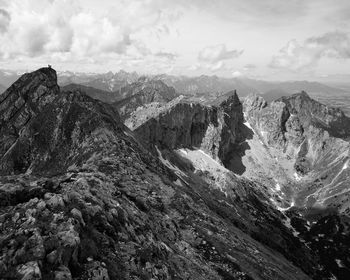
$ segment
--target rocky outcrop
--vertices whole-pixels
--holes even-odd
[[[174,99],[177,95],[174,88],[168,86],[161,81],[144,78],[140,78],[138,81],[121,89],[120,93],[123,99],[114,103],[113,105],[118,111],[120,115],[123,120],[127,119],[137,108],[151,103],[164,104]]]
[[[318,102],[314,100],[305,92],[300,92],[302,93],[292,95],[287,97],[283,97],[276,102],[283,102],[287,107],[291,114],[297,115],[301,122],[304,127],[311,125],[321,128],[326,131],[332,136],[341,138],[345,137],[349,137],[350,133],[349,130],[350,124],[350,120],[339,108],[335,108],[329,107]]]
[[[89,155],[101,149],[94,141],[94,137],[101,137],[110,130],[114,131],[118,130],[120,125],[118,115],[112,108],[102,103],[96,101],[78,91],[62,93],[57,95],[48,92],[46,96],[51,102],[36,109],[36,116],[28,121],[25,126],[21,128],[16,140],[5,144],[9,149],[3,154],[0,166],[0,174],[13,174],[29,172],[35,174],[42,174],[48,172],[52,174],[58,174],[66,171],[69,166],[83,163]]]
[[[233,91],[227,99],[216,106],[205,106],[200,104],[186,103],[179,103],[165,112],[160,113],[158,116],[149,120],[135,130],[136,132],[148,146],[156,146],[160,149],[167,149],[171,150],[181,148],[194,148],[201,149],[209,154],[215,159],[223,162],[230,149],[240,138],[239,130],[243,120],[242,104],[240,102],[236,93]]]
[[[350,125],[349,120],[341,110],[328,107],[310,98],[305,92],[279,99],[268,105],[261,97],[251,96],[246,99],[244,104],[246,120],[253,126],[254,130],[269,147],[269,153],[279,157],[282,168],[289,165],[293,165],[293,170],[285,171],[288,176],[300,185],[292,191],[296,193],[295,203],[301,207],[335,207],[344,213],[350,213],[348,193],[344,191],[349,181],[348,176],[349,172],[348,165],[350,145],[347,139]]]
[[[59,88],[57,84],[57,78],[56,73],[53,69],[47,68],[43,68],[31,73],[25,74],[0,96],[0,160],[5,155],[18,139],[22,130],[26,127],[30,120],[34,117],[59,94]]]
[[[245,109],[245,116],[248,121],[260,131],[262,135],[265,139],[267,144],[271,146],[284,147],[286,139],[285,134],[287,128],[286,123],[290,116],[290,113],[285,104],[281,102],[273,102],[268,106],[266,101],[262,97],[255,95],[253,95],[245,99],[244,105]]]
[[[78,91],[83,92],[89,96],[94,99],[96,99],[106,103],[111,103],[115,102],[120,99],[119,92],[114,92],[106,91],[87,86],[79,84],[76,84],[72,83],[61,87],[61,91],[68,91],[66,92],[74,91]]]

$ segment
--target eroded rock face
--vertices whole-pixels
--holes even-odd
[[[286,123],[290,115],[290,114],[286,106],[283,102],[273,102],[268,106],[266,102],[262,97],[255,95],[246,98],[244,105],[245,107],[245,113],[246,119],[260,131],[262,135],[265,139],[268,145],[282,147],[285,145],[286,138],[285,137],[286,127]]]
[[[298,182],[296,203],[300,206],[315,207],[335,207],[345,213],[350,213],[349,197],[344,191],[349,181],[349,172],[348,167],[350,146],[348,136],[350,124],[349,119],[338,109],[330,108],[311,99],[306,92],[279,99],[267,105],[260,96],[249,96],[244,103],[246,120],[253,126],[255,131],[269,147],[277,149],[270,152],[286,157],[281,161],[281,165],[293,163],[294,178],[292,173],[288,175]]]
[[[86,156],[93,153],[98,150],[103,148],[93,140],[97,137],[104,137],[108,138],[108,130],[117,131],[121,126],[117,112],[104,104],[92,99],[79,91],[59,93],[48,91],[45,95],[46,99],[52,102],[36,107],[36,115],[29,120],[21,129],[14,143],[8,139],[4,145],[11,147],[2,156],[0,167],[0,174],[14,174],[28,172],[35,174],[41,174],[49,171],[53,174],[58,174],[64,172],[70,165],[80,164],[86,160]],[[3,139],[7,139],[4,132]],[[15,94],[15,92],[9,92],[9,94]]]
[[[47,68],[43,68],[31,73],[25,74],[8,89],[0,95],[0,159],[4,156],[19,137],[21,131],[30,121],[34,117],[42,110],[44,106],[51,102],[59,93],[59,88],[57,84],[57,78],[56,73],[53,69]]]
[[[305,92],[300,92],[302,93],[292,95],[287,97],[283,97],[277,101],[285,103],[288,109],[291,114],[297,115],[304,127],[311,125],[321,128],[329,132],[331,136],[342,138],[350,135],[349,129],[350,125],[350,120],[339,108],[335,108],[329,107],[318,102],[310,98],[310,96]]]
[[[228,99],[216,106],[205,106],[200,104],[186,103],[179,103],[165,112],[160,113],[158,116],[149,120],[134,131],[150,146],[155,145],[161,149],[194,148],[199,148],[209,153],[216,160],[223,161],[230,149],[240,138],[239,132],[243,119],[242,105],[235,92]]]

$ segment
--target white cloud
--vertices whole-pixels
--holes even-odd
[[[350,58],[350,39],[349,34],[341,32],[330,32],[318,37],[311,37],[307,39],[301,44],[295,40],[290,41],[280,50],[278,54],[273,57],[270,66],[273,68],[283,68],[296,71],[304,68],[309,69],[315,67],[323,57],[343,59],[347,59]]]
[[[312,73],[341,73],[349,70],[350,60],[332,59],[332,65],[328,65],[329,59],[322,61],[322,57],[333,58],[347,57],[347,39],[342,35],[313,37],[316,29],[321,34],[327,30],[349,30],[350,0],[337,0],[337,5],[328,0],[293,0],[289,1],[271,0],[216,0],[98,0],[0,0],[0,62],[2,67],[15,69],[25,67],[29,70],[49,63],[59,70],[67,69],[75,71],[115,71],[121,68],[130,71],[169,71],[174,68],[173,74],[213,74],[230,77],[236,69],[246,76],[264,74],[273,79],[280,77],[295,77],[307,73],[303,71],[280,71],[280,68],[299,70],[304,67],[315,69]],[[288,38],[297,38],[299,41],[291,41],[277,54],[275,48],[288,42]],[[270,58],[276,53],[270,66],[276,69],[267,68]],[[311,38],[304,42],[300,38]]]
[[[225,60],[232,59],[239,57],[243,52],[243,50],[227,50],[226,45],[222,44],[218,44],[220,45],[210,46],[205,48],[200,51],[198,57],[199,61],[207,62],[212,63],[216,63],[221,62]]]
[[[239,71],[234,71],[232,74],[233,77],[239,77],[243,76],[243,73]]]
[[[251,71],[255,70],[257,67],[255,64],[246,64],[243,68],[243,70],[248,72]]]
[[[211,72],[216,72],[225,70],[229,70],[225,62],[229,62],[229,61],[239,57],[243,52],[243,50],[227,50],[225,44],[221,44],[217,45],[211,46],[206,47],[199,52],[198,57],[198,63],[191,67],[191,70],[196,70],[200,69],[204,70],[208,70]]]
[[[35,59],[78,62],[83,60],[94,63],[107,61],[107,55],[114,59],[135,60],[142,58],[147,61],[147,56],[153,56],[155,61],[161,60],[165,63],[176,60],[176,55],[165,50],[149,49],[146,39],[154,38],[159,40],[162,36],[166,36],[170,32],[168,25],[178,17],[178,11],[174,9],[168,9],[160,6],[159,10],[155,9],[156,5],[160,5],[158,0],[116,1],[85,1],[73,0],[69,1],[65,0],[39,0],[33,1],[13,0],[0,9],[0,60],[5,61],[35,58]]]
[[[170,61],[174,61],[178,56],[177,54],[169,52],[161,51],[158,52],[154,54],[157,57]]]
[[[7,31],[10,20],[11,19],[9,14],[6,10],[2,9],[0,9],[0,34],[3,33],[5,33]]]

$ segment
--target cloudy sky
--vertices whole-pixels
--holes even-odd
[[[175,0],[0,0],[0,68],[13,69],[33,69],[49,63],[58,70],[67,70],[85,72],[102,72],[124,70],[150,74],[161,73],[192,75],[199,75],[203,74],[230,77],[245,76],[267,80],[314,79],[321,77],[346,75],[350,74],[350,0],[344,0]]]

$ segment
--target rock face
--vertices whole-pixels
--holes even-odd
[[[57,78],[56,73],[54,70],[47,68],[43,68],[31,73],[24,75],[0,96],[0,155],[2,166],[5,160],[4,159],[18,139],[23,130],[36,115],[59,94],[59,88],[57,84]],[[15,168],[21,169],[23,167],[19,166]],[[18,163],[14,162],[15,166]]]
[[[186,103],[178,103],[167,111],[160,114],[155,118],[149,120],[134,131],[142,138],[144,142],[150,145],[155,145],[161,149],[195,148],[201,149],[209,154],[215,159],[223,162],[230,149],[240,139],[239,130],[243,120],[242,105],[239,100],[236,93],[232,92],[229,98],[217,106],[205,106],[200,104]]]
[[[349,137],[350,133],[349,130],[350,124],[350,120],[340,109],[336,108],[329,107],[318,102],[310,98],[306,92],[302,92],[299,94],[295,94],[291,96],[287,97],[283,97],[276,101],[285,103],[287,107],[291,114],[296,114],[305,128],[311,125],[321,128],[325,130],[332,136],[340,138],[345,137]]]
[[[348,165],[349,157],[349,144],[348,140],[349,134],[350,120],[341,110],[328,107],[310,98],[305,92],[288,96],[272,102],[268,105],[261,97],[251,96],[245,100],[244,106],[246,118],[254,130],[269,147],[270,153],[281,155],[280,162],[285,166],[291,164],[292,168],[286,171],[287,176],[297,181],[299,185],[296,190],[296,203],[300,206],[306,205],[310,207],[316,206],[337,207],[341,212],[350,213],[348,194],[344,191],[349,181]]]
[[[1,161],[0,196],[0,274],[2,279],[251,279],[322,279],[330,276],[325,266],[318,266],[319,256],[313,254],[293,233],[285,224],[286,217],[270,205],[260,186],[244,178],[239,178],[216,162],[216,168],[219,173],[194,170],[195,162],[191,168],[186,168],[185,161],[174,167],[161,157],[154,157],[139,144],[140,139],[123,125],[114,109],[79,92],[59,93],[53,69],[43,69],[24,76],[12,88],[21,89],[32,82],[26,78],[30,76],[37,82],[25,91],[26,103],[39,102],[27,123],[13,121],[19,131],[15,138],[7,137],[12,131],[8,124],[13,118],[1,123],[2,140],[8,147]],[[214,142],[226,141],[230,143],[237,141],[236,124],[242,121],[241,104],[234,95],[218,107],[191,107],[196,114],[189,114],[182,110],[191,104],[180,105],[177,114],[196,120],[192,136],[182,137],[179,129],[172,135],[185,141],[186,145],[201,144],[200,134],[208,135],[205,125],[213,124],[221,138]],[[5,99],[19,100],[18,91],[9,89]],[[3,112],[11,112],[12,102],[2,108]],[[231,121],[227,118],[230,111],[235,117]],[[208,164],[215,162],[207,155]],[[208,150],[220,152],[207,145]],[[12,144],[7,144],[5,139],[10,139]],[[174,120],[174,128],[180,127]],[[34,93],[43,88],[39,95]]]
[[[110,107],[96,101],[78,91],[74,92],[59,93],[58,86],[54,87],[55,91],[50,90],[46,91],[39,86],[45,92],[41,95],[42,101],[34,95],[36,91],[33,91],[33,100],[38,100],[39,104],[35,109],[36,114],[33,118],[34,111],[27,111],[25,104],[22,112],[11,127],[18,131],[16,137],[13,137],[14,130],[6,130],[6,124],[2,129],[5,149],[2,154],[0,169],[0,174],[13,174],[29,172],[35,174],[47,173],[48,172],[58,174],[65,171],[68,166],[83,162],[88,156],[101,148],[94,141],[94,137],[102,137],[106,132],[106,130],[117,130],[120,125],[116,112]],[[5,94],[16,96],[17,89],[10,88]],[[33,106],[31,99],[27,96],[28,107]],[[55,85],[55,80],[50,78],[51,83]],[[21,102],[21,99],[17,99],[14,103]],[[33,79],[40,85],[40,80]],[[31,87],[25,92],[31,92]],[[10,120],[15,119],[10,115]],[[109,116],[111,120],[105,120]]]
[[[137,108],[152,103],[164,104],[174,99],[177,95],[174,88],[168,86],[161,81],[144,78],[140,78],[138,81],[121,89],[120,93],[123,99],[114,103],[114,106],[118,111],[120,115],[123,120],[127,119]]]

